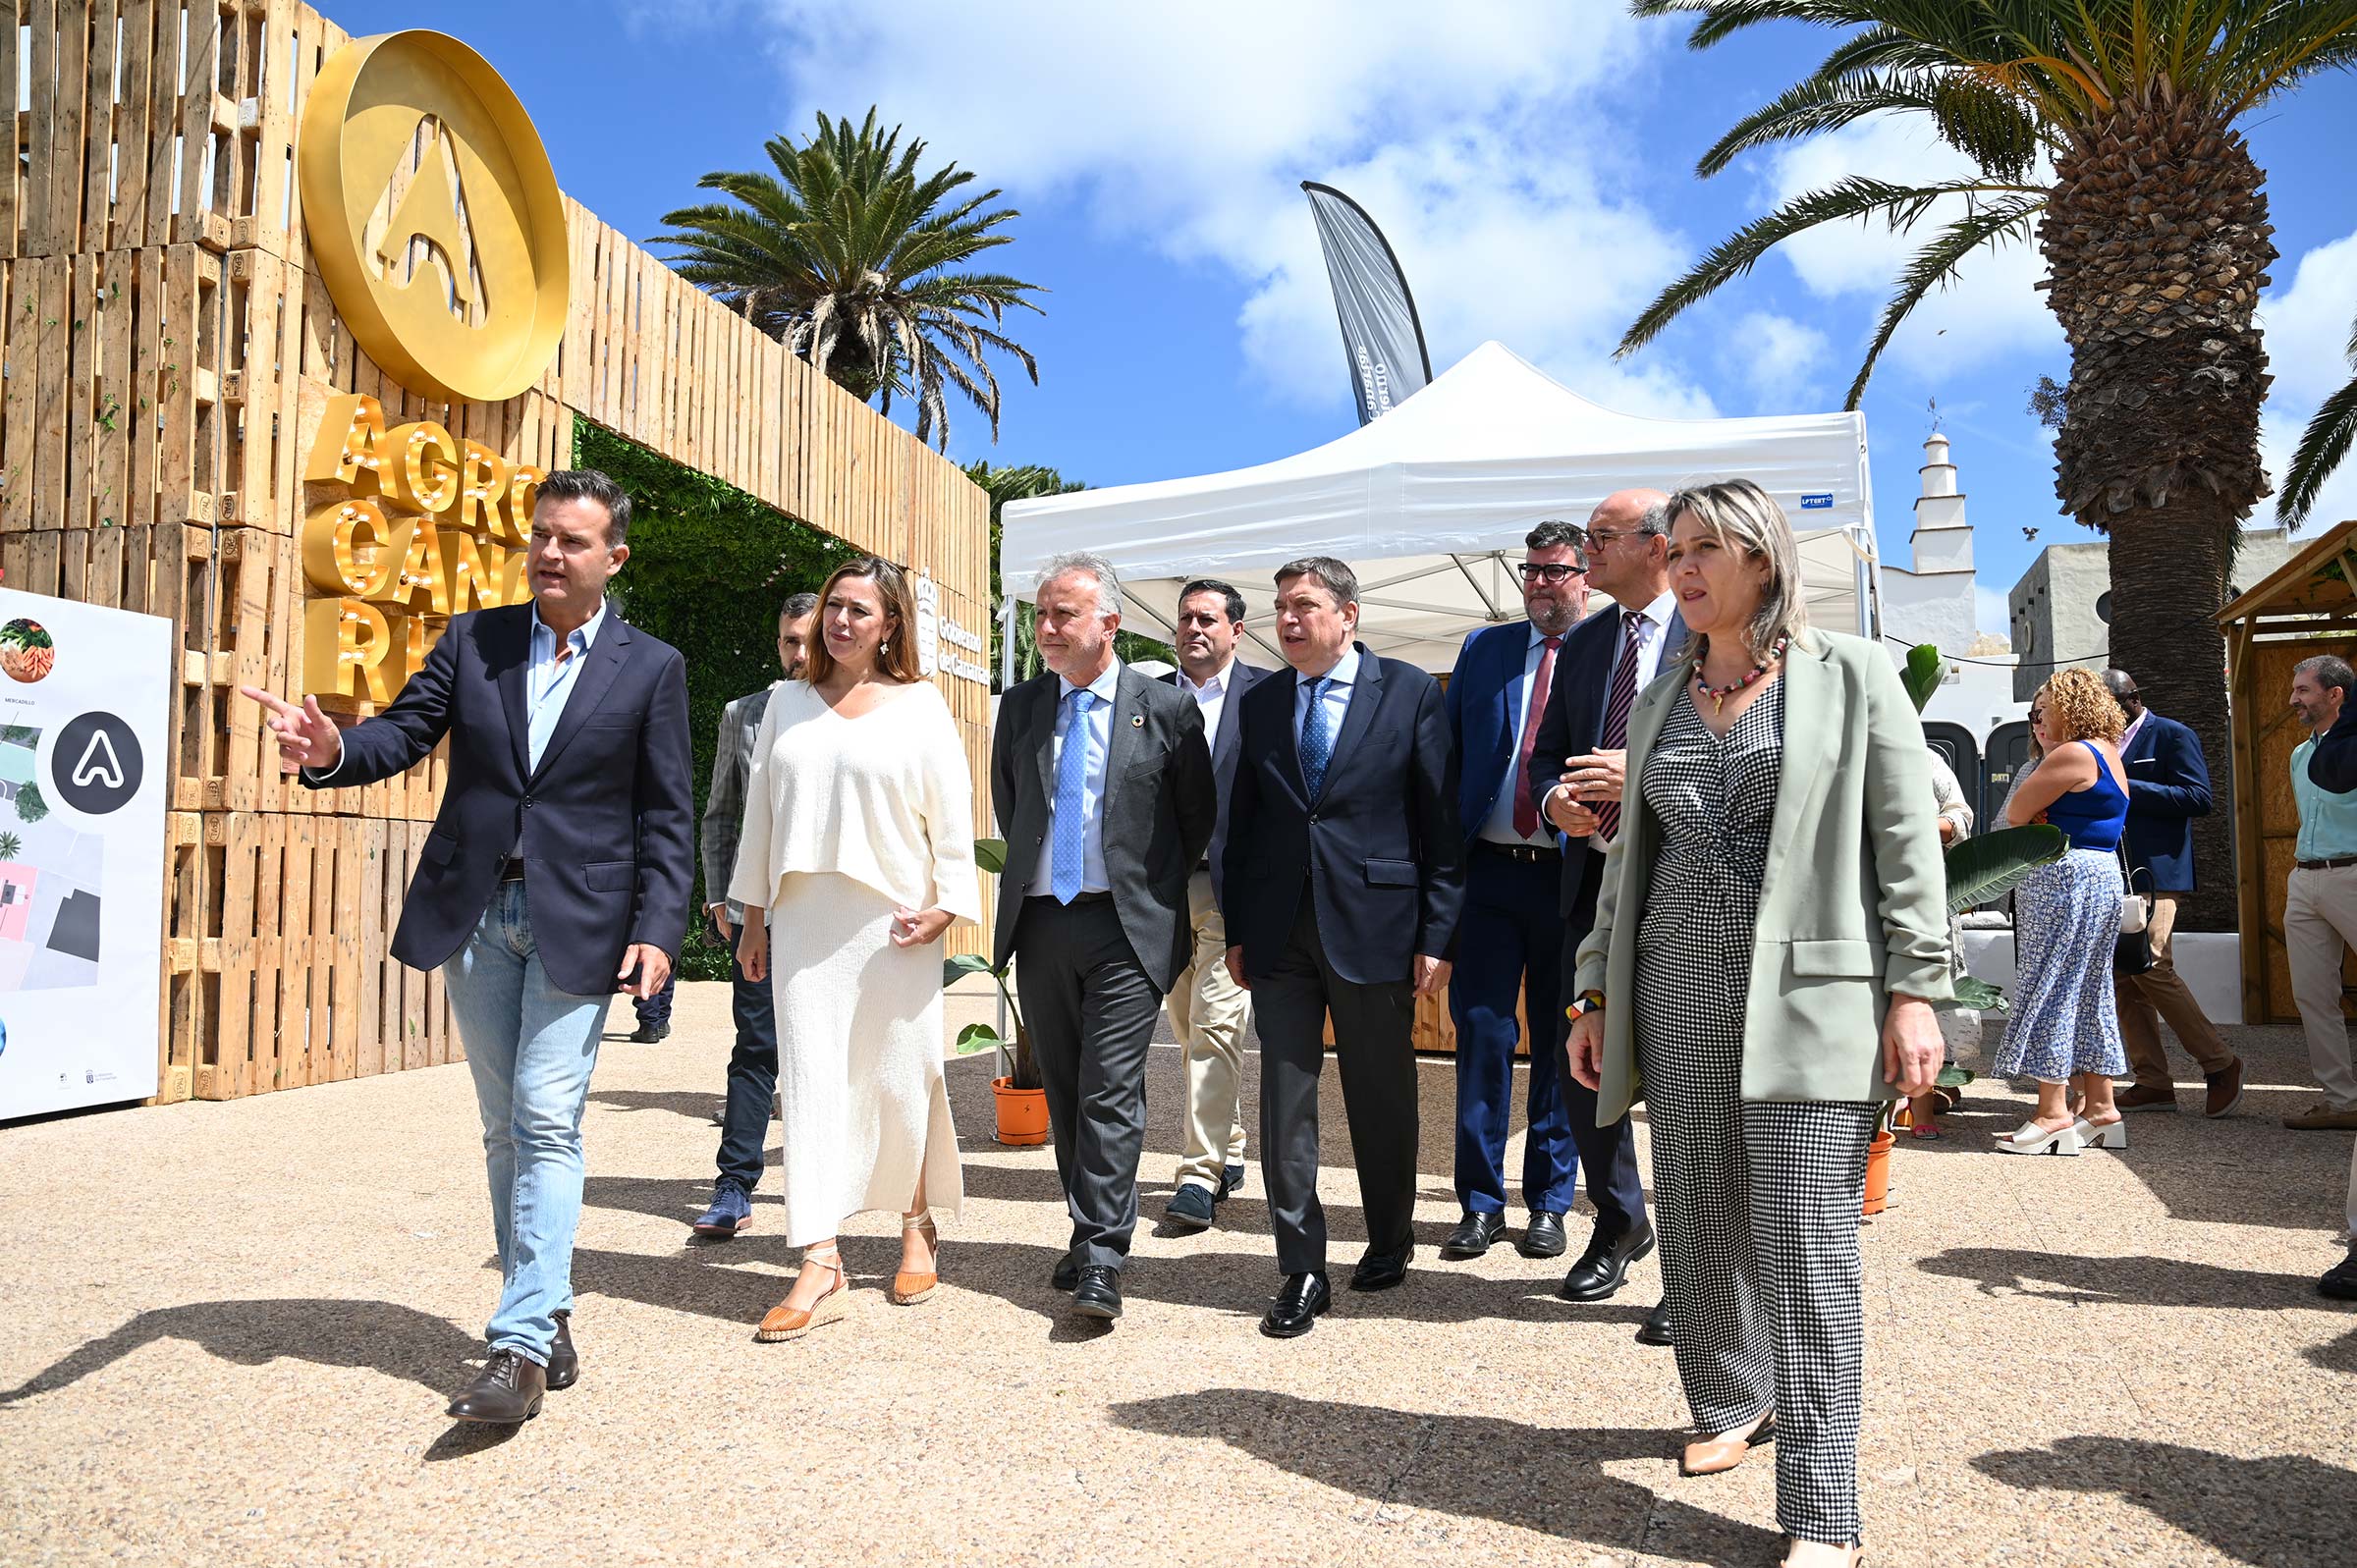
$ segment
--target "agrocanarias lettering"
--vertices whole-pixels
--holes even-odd
[[[476,441],[455,439],[439,424],[421,420],[386,430],[381,405],[373,396],[345,394],[330,399],[303,472],[307,485],[343,492],[312,504],[300,532],[303,571],[314,595],[305,608],[304,690],[381,704],[390,701],[422,663],[454,614],[528,600],[525,567],[532,506],[543,471],[533,464],[513,464]]]

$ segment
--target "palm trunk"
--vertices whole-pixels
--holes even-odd
[[[2224,641],[2212,617],[2221,605],[2241,523],[2268,488],[2259,457],[2259,411],[2270,377],[2253,313],[2275,252],[2261,173],[2240,135],[2203,102],[2124,102],[2060,158],[2039,240],[2050,269],[2048,297],[2072,348],[2072,373],[2056,446],[2057,493],[2070,515],[2110,535],[2111,663],[2133,675],[2149,705],[2194,729],[2211,769],[2216,809],[2194,824],[2199,887],[2178,917],[2184,930],[2232,930],[2236,924]]]

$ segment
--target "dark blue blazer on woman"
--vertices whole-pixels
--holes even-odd
[[[2198,739],[2188,726],[2148,711],[2142,727],[2122,753],[2129,788],[2130,803],[2125,841],[2130,864],[2138,871],[2150,871],[2150,881],[2138,878],[2139,892],[2190,892],[2196,887],[2191,818],[2209,815],[2213,805],[2211,783]]]
[[[313,788],[364,784],[406,771],[448,735],[451,745],[443,802],[421,849],[392,947],[393,956],[414,969],[435,969],[458,952],[481,921],[510,855],[522,856],[533,939],[550,981],[576,996],[612,993],[626,946],[651,944],[676,958],[685,935],[693,871],[690,743],[683,655],[666,643],[631,627],[609,608],[535,769],[529,765],[525,679],[534,608],[526,603],[455,616],[434,649],[384,713],[342,731],[343,753],[335,769],[302,774]]]

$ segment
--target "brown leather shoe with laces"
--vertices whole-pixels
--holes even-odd
[[[2215,1118],[2225,1116],[2239,1105],[2243,1097],[2245,1068],[2242,1058],[2236,1057],[2225,1067],[2205,1076],[2206,1092],[2204,1113],[2206,1117]]]
[[[492,1351],[485,1367],[453,1397],[447,1415],[456,1420],[474,1423],[514,1425],[535,1418],[541,1409],[546,1386],[544,1368],[516,1352],[505,1348]]]
[[[2179,1108],[2175,1092],[2172,1086],[2151,1086],[2137,1084],[2115,1092],[2115,1103],[2122,1111],[2145,1110],[2149,1109],[2176,1111]]]

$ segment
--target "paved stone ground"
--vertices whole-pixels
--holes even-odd
[[[1551,1296],[1562,1270],[1500,1249],[1476,1265],[1441,1265],[1432,1252],[1450,1224],[1450,1064],[1426,1062],[1419,1262],[1401,1291],[1350,1298],[1307,1339],[1280,1345],[1252,1331],[1275,1278],[1258,1173],[1206,1235],[1139,1237],[1125,1320],[1110,1334],[1076,1327],[1046,1281],[1065,1228],[1048,1155],[994,1146],[982,1059],[952,1067],[969,1203],[945,1232],[945,1290],[912,1311],[886,1303],[895,1222],[870,1217],[846,1247],[858,1286],[850,1319],[795,1345],[756,1346],[749,1331],[794,1266],[773,1221],[732,1245],[688,1247],[685,1223],[706,1194],[726,1042],[726,987],[685,988],[679,1035],[662,1047],[607,1046],[587,1112],[590,1173],[576,1272],[584,1380],[513,1434],[453,1427],[440,1415],[494,1297],[476,1123],[460,1066],[232,1103],[85,1115],[0,1130],[0,1563],[441,1564],[445,1563],[1770,1564],[1778,1555],[1769,1464],[1686,1482],[1672,1464],[1682,1413],[1668,1356],[1630,1338],[1659,1285],[1649,1261],[1619,1302],[1576,1308]],[[2280,1129],[2304,1074],[2292,1030],[2238,1030],[2257,1088],[2232,1120],[2139,1116],[2127,1155],[2007,1160],[1987,1144],[2022,1112],[2001,1087],[1971,1098],[1950,1141],[1898,1150],[1891,1211],[1868,1228],[1869,1404],[1861,1452],[1871,1562],[2333,1565],[2357,1547],[2357,1312],[2312,1293],[2333,1259],[2349,1139]],[[1146,1210],[1158,1216],[1176,1159],[1176,1052],[1154,1054]],[[1338,1099],[1329,1097],[1326,1193],[1344,1269],[1361,1239]]]

